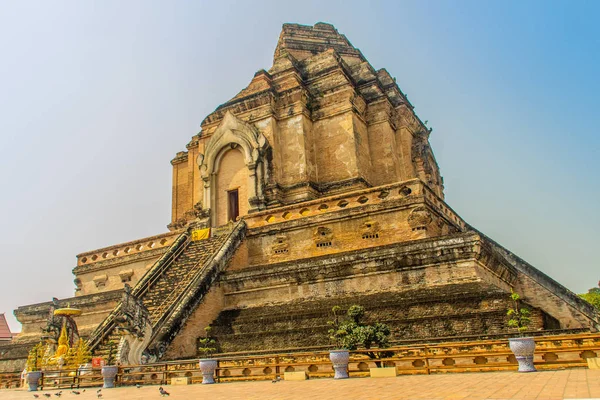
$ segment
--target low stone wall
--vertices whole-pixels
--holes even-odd
[[[386,367],[395,367],[397,374],[423,374],[496,371],[513,371],[517,369],[517,362],[508,347],[508,341],[503,339],[412,345],[392,347],[384,350],[388,355],[380,360]],[[218,366],[215,379],[220,382],[243,380],[270,380],[283,377],[285,372],[305,372],[309,379],[332,377],[333,371],[328,351],[267,354],[250,356],[217,356]],[[586,359],[597,357],[600,353],[600,334],[572,334],[536,337],[536,352],[534,358],[535,365],[538,370],[544,370],[586,367]],[[150,384],[163,385],[168,384],[171,379],[187,377],[190,383],[200,383],[202,378],[197,359],[153,364],[122,366],[119,370],[117,385],[122,386],[139,384],[146,385]],[[102,382],[98,368],[84,376],[76,372],[74,377],[69,376],[70,370],[45,371],[44,390],[54,388],[69,388],[71,384],[86,387],[102,386]],[[350,353],[349,373],[351,377],[369,377],[369,368],[375,367],[375,362],[359,350]],[[16,387],[20,382],[16,378],[17,374],[0,373],[0,387]]]

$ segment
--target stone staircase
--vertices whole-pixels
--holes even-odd
[[[187,284],[192,278],[224,243],[227,236],[223,235],[200,241],[190,242],[186,249],[159,278],[144,296],[142,300],[149,312],[151,322],[155,325],[173,304],[176,299],[181,295]]]
[[[109,348],[109,343],[112,341],[114,344],[114,348],[115,352],[113,356],[115,357],[121,337],[115,330],[112,330],[102,343],[94,352],[94,357],[101,357],[106,360],[108,358]]]
[[[149,319],[153,328],[152,339],[148,347],[159,359],[166,348],[187,317],[200,302],[212,283],[223,269],[245,234],[245,223],[241,220],[230,230],[205,240],[191,241],[188,232],[182,234],[174,243],[167,253],[160,258],[130,292],[141,300],[148,312]],[[89,338],[90,347],[94,355],[106,357],[111,340],[118,346],[121,337],[116,329],[117,325],[116,320],[123,304],[119,303],[107,318],[103,321]]]

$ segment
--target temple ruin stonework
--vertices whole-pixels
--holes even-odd
[[[284,24],[270,69],[257,71],[248,86],[205,118],[199,131],[173,159],[172,218],[166,233],[79,254],[73,271],[76,285],[74,297],[60,301],[83,311],[76,319],[80,335],[88,340],[95,354],[102,354],[110,340],[117,341],[122,364],[197,357],[197,341],[210,323],[221,352],[278,351],[328,345],[326,320],[333,305],[363,304],[370,318],[390,325],[394,341],[507,334],[506,313],[511,287],[520,294],[532,311],[533,331],[571,330],[596,331],[600,320],[592,306],[464,221],[444,200],[444,183],[428,139],[431,131],[424,125],[390,73],[384,69],[375,70],[358,50],[329,23],[310,25]],[[0,351],[0,370],[21,369],[28,349],[41,338],[51,303],[21,306],[14,312],[23,326],[22,332]]]

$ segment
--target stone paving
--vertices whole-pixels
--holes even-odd
[[[323,400],[332,399],[428,399],[432,400],[443,399],[495,399],[536,399],[540,400],[577,399],[600,399],[600,370],[573,369],[532,373],[500,372],[401,376],[394,378],[356,378],[344,380],[318,379],[303,381],[282,381],[274,383],[268,381],[223,383],[212,385],[164,386],[172,399],[209,399],[214,400],[225,399],[229,400],[268,399],[286,400],[315,399]],[[161,397],[157,386],[148,386],[143,388],[128,387],[103,390],[102,400],[143,400]],[[33,394],[24,390],[0,390],[0,400],[33,399]],[[92,388],[79,395],[70,394],[68,390],[64,390],[61,399],[96,399],[96,389]],[[53,391],[37,392],[40,399],[44,399],[43,393],[57,393]]]

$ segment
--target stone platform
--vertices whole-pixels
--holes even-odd
[[[180,399],[207,398],[237,400],[264,399],[297,400],[310,398],[327,399],[423,399],[468,399],[472,400],[495,399],[526,399],[547,400],[572,399],[600,399],[600,370],[572,369],[531,373],[501,372],[403,376],[383,379],[357,378],[344,380],[318,379],[303,381],[283,381],[272,383],[267,381],[226,383],[211,385],[165,386],[166,390],[171,394],[169,398]],[[127,387],[104,390],[102,399],[115,400],[121,399],[134,400],[161,398],[156,385],[139,388]],[[3,400],[32,399],[32,393],[21,390],[0,390],[0,396]],[[78,396],[63,391],[63,398],[96,399],[96,389],[92,388]],[[57,391],[46,391],[37,393],[54,393]]]

